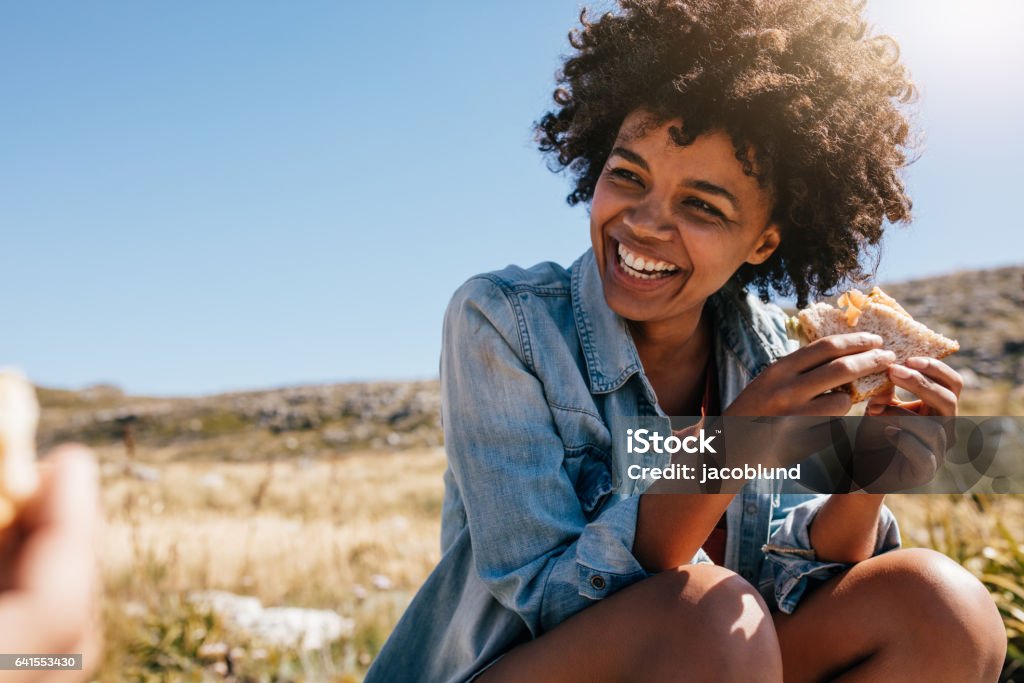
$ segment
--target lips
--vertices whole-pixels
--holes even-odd
[[[669,275],[678,270],[678,266],[652,256],[646,256],[619,242],[617,252],[620,263],[628,273],[642,279],[646,277],[659,277]]]
[[[658,258],[639,249],[632,249],[612,239],[606,254],[606,270],[616,282],[626,288],[638,291],[647,291],[659,288],[676,280],[686,272],[678,266]]]

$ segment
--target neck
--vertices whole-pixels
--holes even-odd
[[[628,321],[629,327],[642,364],[648,375],[659,375],[663,372],[672,368],[702,368],[710,353],[712,334],[710,316],[706,311],[706,304],[702,304],[699,308],[695,308],[690,315],[668,321]]]

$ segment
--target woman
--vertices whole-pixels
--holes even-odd
[[[576,54],[566,60],[554,98],[559,107],[537,123],[539,146],[576,175],[569,203],[589,202],[592,247],[567,270],[552,262],[482,274],[460,286],[446,312],[441,365],[442,415],[448,459],[442,520],[442,558],[394,630],[365,680],[484,681],[641,681],[996,680],[1007,645],[999,614],[981,583],[938,552],[899,549],[898,527],[879,495],[777,496],[770,481],[751,480],[738,495],[628,495],[612,487],[612,473],[623,467],[612,447],[612,422],[625,416],[710,415],[845,415],[850,397],[828,389],[882,369],[920,400],[903,404],[890,395],[873,399],[870,413],[955,415],[962,379],[939,360],[913,359],[901,367],[871,334],[836,335],[797,350],[786,338],[783,312],[767,302],[771,288],[800,301],[860,277],[863,252],[880,241],[884,222],[908,221],[911,206],[898,173],[906,161],[908,126],[898,106],[914,93],[890,41],[867,36],[857,7],[837,1],[691,2],[620,0],[621,9],[569,35]]]

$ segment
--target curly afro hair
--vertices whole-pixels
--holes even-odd
[[[739,163],[775,198],[772,219],[782,228],[782,242],[771,258],[759,265],[743,264],[731,282],[743,288],[753,283],[763,301],[770,301],[770,288],[785,296],[796,294],[798,306],[806,306],[810,296],[827,295],[842,282],[863,283],[867,277],[860,264],[862,254],[880,243],[884,222],[909,222],[911,203],[899,174],[912,148],[905,104],[915,99],[916,90],[898,57],[898,46],[889,36],[871,36],[861,14],[862,4],[843,0],[618,0],[619,13],[607,12],[594,22],[588,21],[586,7],[580,14],[581,29],[570,30],[569,41],[576,52],[564,60],[553,96],[558,107],[534,123],[538,148],[553,160],[552,171],[570,170],[576,183],[567,203],[589,202],[624,117],[639,107],[654,113],[660,123],[681,118],[685,130],[674,141],[684,146],[705,131],[721,129],[731,136]]]

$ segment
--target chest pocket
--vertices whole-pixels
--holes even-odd
[[[609,454],[611,445],[610,431],[602,421],[588,412],[553,407],[553,415],[565,448],[564,468],[573,484],[582,508],[588,520],[592,520],[612,491],[611,463]]]
[[[607,455],[592,447],[588,446],[576,452],[566,452],[564,467],[574,485],[577,496],[588,520],[592,520],[612,490],[612,480]]]

